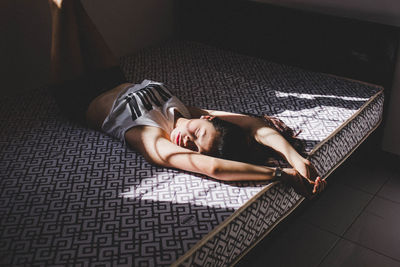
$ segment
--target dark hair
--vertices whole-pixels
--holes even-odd
[[[261,116],[268,126],[274,129],[278,132],[294,147],[296,151],[303,155],[304,151],[304,143],[296,137],[301,133],[301,130],[300,130],[296,132],[288,126],[281,120],[275,117],[265,115]]]
[[[220,135],[216,142],[216,151],[215,156],[220,158],[258,164],[265,164],[269,157],[278,158],[282,155],[269,148],[261,145],[247,134],[242,128],[234,124],[215,117],[211,121],[215,128],[220,134]],[[304,145],[302,141],[297,138],[298,135],[301,131],[296,132],[288,126],[281,120],[277,118],[265,115],[261,116],[260,115],[246,114],[252,116],[262,118],[268,127],[271,127],[281,134],[299,153],[304,155]]]
[[[211,122],[219,134],[219,137],[216,141],[216,150],[214,156],[225,159],[239,161],[244,161],[248,151],[249,146],[248,141],[249,139],[247,133],[240,127],[235,124],[228,122],[218,118],[219,117],[214,117]]]

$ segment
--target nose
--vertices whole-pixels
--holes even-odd
[[[190,136],[185,136],[183,139],[183,146],[188,149],[194,151],[198,151],[198,149],[193,140]]]
[[[190,139],[189,135],[185,135],[184,139],[183,137],[184,145],[186,148],[188,144],[188,143],[190,140]]]

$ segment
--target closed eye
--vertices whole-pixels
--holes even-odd
[[[199,131],[198,135],[199,133],[198,138],[200,138],[204,139],[206,137],[206,133],[207,133],[205,129],[204,130],[200,132],[201,131]]]

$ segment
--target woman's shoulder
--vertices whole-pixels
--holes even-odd
[[[155,126],[143,125],[133,127],[125,132],[125,138],[129,145],[134,146],[138,144],[138,143],[149,142],[155,142],[160,138],[167,138],[168,140],[168,135],[164,130],[160,128]]]

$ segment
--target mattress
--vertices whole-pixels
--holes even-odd
[[[297,207],[304,199],[291,189],[278,182],[221,182],[199,174],[153,166],[138,153],[106,135],[71,122],[61,116],[47,88],[40,88],[20,96],[3,98],[1,108],[0,149],[0,263],[7,266],[22,265],[123,266],[197,266],[232,265]],[[196,43],[175,41],[143,50],[132,56],[122,58],[121,64],[130,81],[137,82],[147,79],[162,82],[186,104],[209,109],[272,115],[281,119],[288,125],[301,132],[299,138],[304,141],[309,158],[321,175],[326,177],[350,155],[379,124],[382,118],[383,94],[381,87],[274,63],[221,50]]]

